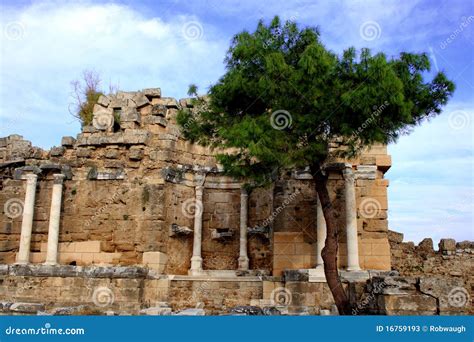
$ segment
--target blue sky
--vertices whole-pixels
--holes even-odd
[[[0,65],[0,137],[17,132],[37,145],[46,148],[60,144],[61,136],[79,134],[80,126],[68,112],[71,90],[70,81],[79,77],[83,69],[94,69],[102,75],[104,89],[111,83],[123,90],[135,90],[150,87],[161,87],[164,96],[185,97],[189,82],[197,83],[203,91],[224,73],[223,59],[232,36],[243,29],[253,30],[259,19],[270,20],[275,14],[284,19],[292,19],[303,25],[319,26],[324,45],[339,54],[347,46],[366,47],[395,56],[401,51],[426,52],[430,54],[434,70],[444,70],[457,86],[455,94],[443,113],[388,148],[394,163],[386,177],[390,179],[389,196],[389,224],[391,229],[405,233],[405,240],[420,241],[423,237],[432,236],[436,244],[441,237],[474,240],[473,214],[473,166],[474,14],[472,1],[304,1],[235,1],[124,1],[108,2],[74,1],[3,1],[1,5],[0,23],[2,27]]]

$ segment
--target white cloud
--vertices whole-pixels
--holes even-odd
[[[68,111],[70,89],[70,81],[79,77],[83,69],[94,69],[102,75],[105,90],[110,81],[124,90],[134,90],[149,87],[161,87],[164,96],[185,97],[188,84],[194,82],[206,87],[223,73],[223,60],[228,42],[218,39],[213,28],[193,16],[174,16],[167,18],[149,17],[129,7],[115,4],[62,3],[48,2],[5,11],[0,20],[4,33],[1,38],[2,52],[0,83],[1,110],[0,115],[0,134],[20,133],[38,145],[47,147],[59,143],[61,135],[75,135],[79,130],[79,123],[74,123]],[[198,23],[193,27],[202,30],[196,39],[188,39],[182,29],[190,22]],[[16,28],[21,30],[8,33],[5,28]],[[15,32],[18,39],[10,39]]]
[[[415,129],[410,135],[402,137],[397,144],[389,146],[389,152],[392,156],[392,167],[386,175],[391,181],[389,189],[389,222],[391,229],[405,233],[405,239],[418,242],[425,237],[432,237],[436,242],[441,238],[451,237],[457,240],[472,240],[474,236],[473,214],[474,210],[473,157],[473,140],[474,110],[470,103],[454,103],[449,105],[441,115]],[[462,114],[463,121],[452,121],[460,110]]]

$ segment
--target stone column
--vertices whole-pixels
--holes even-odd
[[[49,226],[48,235],[47,252],[45,264],[50,265],[56,265],[58,262],[58,248],[59,230],[61,207],[62,190],[63,186],[63,181],[65,176],[62,174],[54,174],[54,182],[52,191],[52,195]]]
[[[322,206],[318,194],[317,196],[317,247],[316,252],[317,260],[316,269],[323,271],[324,269],[324,262],[322,258],[322,250],[325,246],[326,234],[326,223],[323,212]]]
[[[27,186],[26,189],[22,220],[20,240],[19,251],[17,256],[16,264],[25,264],[29,263],[30,249],[33,221],[34,210],[36,190],[37,178],[37,174],[27,174],[26,177]]]
[[[345,196],[345,213],[347,244],[347,271],[355,271],[360,270],[359,262],[358,245],[357,218],[355,187],[355,176],[351,166],[347,166],[343,171],[343,175],[345,183],[345,188],[344,192]]]
[[[249,259],[247,253],[247,235],[248,213],[248,193],[245,188],[241,188],[241,195],[240,200],[241,198],[240,211],[240,250],[238,262],[238,266],[239,270],[249,270]]]
[[[203,271],[202,264],[201,250],[202,236],[202,225],[203,203],[203,195],[204,185],[199,185],[195,187],[195,205],[194,222],[194,226],[193,255],[191,259],[191,264],[190,275],[197,275]]]
[[[326,279],[324,269],[324,262],[322,258],[322,250],[324,247],[327,233],[326,224],[320,200],[317,194],[317,215],[316,219],[317,231],[316,254],[317,260],[315,268],[309,269],[309,282],[326,282]]]

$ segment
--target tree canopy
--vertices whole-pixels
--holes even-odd
[[[324,47],[321,41],[318,29],[314,27],[299,28],[297,24],[289,21],[282,23],[276,16],[268,26],[261,20],[253,34],[245,31],[234,36],[226,58],[226,72],[209,90],[207,96],[198,96],[196,86],[191,86],[189,92],[194,95],[194,108],[180,111],[177,118],[186,137],[194,142],[220,148],[217,158],[229,175],[244,179],[254,187],[274,180],[282,168],[310,166],[326,223],[326,239],[322,254],[326,279],[340,313],[350,314],[350,304],[339,277],[337,262],[338,248],[338,225],[327,186],[328,177],[324,170],[325,165],[336,157],[353,157],[365,147],[378,143],[386,144],[395,140],[425,119],[439,114],[454,90],[454,85],[441,71],[426,82],[430,69],[429,57],[423,53],[402,53],[397,57],[388,58],[384,53],[373,54],[368,48],[358,52],[353,48],[348,48],[340,56]],[[343,149],[331,149],[331,142],[342,142]]]
[[[329,159],[328,145],[335,138],[341,139],[348,147],[342,152],[346,157],[356,154],[364,147],[376,143],[390,143],[425,119],[439,114],[454,90],[454,84],[440,71],[429,81],[425,80],[430,70],[430,61],[426,53],[402,53],[397,57],[388,57],[383,53],[374,54],[368,49],[363,49],[359,52],[353,47],[346,49],[340,56],[329,50],[322,44],[317,27],[300,28],[296,23],[288,21],[283,23],[276,17],[267,25],[261,20],[253,33],[243,31],[234,37],[225,59],[226,73],[210,88],[206,97],[198,97],[195,85],[189,91],[195,95],[199,110],[182,110],[178,116],[178,122],[183,128],[185,137],[200,144],[232,149],[216,156],[230,175],[264,181],[276,168],[320,165]]]

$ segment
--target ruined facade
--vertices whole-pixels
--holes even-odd
[[[208,313],[217,313],[234,306],[275,304],[275,296],[285,295],[295,270],[312,289],[304,290],[313,298],[300,306],[311,307],[311,314],[330,307],[332,300],[325,282],[320,255],[325,236],[325,225],[311,174],[305,170],[291,170],[280,175],[271,186],[247,191],[243,185],[245,181],[233,179],[223,174],[210,149],[192,144],[181,137],[175,118],[179,109],[192,106],[191,101],[162,97],[159,88],[102,96],[94,109],[93,125],[84,127],[77,137],[63,137],[60,145],[48,151],[35,147],[21,136],[13,135],[0,139],[0,255],[2,289],[0,295],[10,303],[17,301],[34,302],[43,287],[51,288],[51,298],[44,298],[38,310],[51,309],[59,304],[77,306],[93,301],[97,289],[107,288],[114,298],[110,308],[136,313],[140,310],[168,311],[168,307],[157,303],[169,302],[173,310],[204,304]],[[340,245],[338,262],[345,281],[366,281],[372,275],[392,270],[387,218],[387,181],[383,176],[392,163],[384,146],[374,146],[356,160],[336,162],[328,165],[329,189],[337,208]],[[18,294],[18,288],[29,288]],[[335,141],[330,148],[339,148]]]

